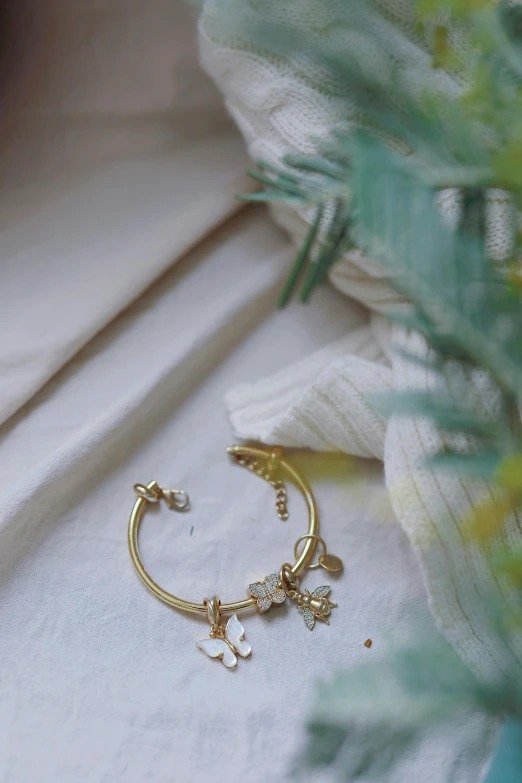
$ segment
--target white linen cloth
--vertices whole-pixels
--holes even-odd
[[[55,2],[44,23],[54,22],[51,51],[43,58],[53,75],[41,70],[37,113],[21,83],[16,141],[1,153],[12,169],[1,185],[0,394],[2,471],[0,481],[0,780],[4,783],[197,783],[284,780],[304,740],[303,727],[314,681],[332,670],[382,653],[390,630],[399,641],[414,632],[414,606],[427,610],[422,581],[408,540],[383,505],[369,502],[383,493],[379,465],[368,462],[357,485],[319,478],[314,483],[328,546],[345,560],[345,573],[333,582],[333,622],[310,633],[292,605],[266,615],[240,615],[254,653],[231,673],[196,649],[195,641],[208,633],[205,621],[170,610],[146,591],[132,569],[126,546],[127,519],[134,499],[132,484],[152,480],[183,487],[192,496],[192,511],[180,516],[164,508],[145,517],[141,542],[146,566],[162,586],[196,601],[217,592],[224,601],[242,597],[249,582],[278,567],[307,525],[303,502],[290,491],[288,524],[277,520],[271,487],[227,461],[225,449],[233,440],[222,399],[230,386],[268,376],[338,341],[359,341],[365,314],[332,289],[319,291],[310,307],[275,312],[274,303],[291,250],[261,209],[245,209],[234,218],[233,193],[240,188],[244,157],[241,141],[225,124],[215,98],[204,98],[205,127],[191,128],[201,115],[192,103],[189,111],[171,114],[171,76],[177,53],[174,41],[189,42],[192,29],[170,2],[122,3],[75,4]],[[491,724],[479,717],[447,738],[429,734],[389,780],[476,783],[493,741]],[[212,95],[205,80],[188,71],[179,80],[180,95]],[[73,116],[66,109],[66,94],[86,102]],[[121,110],[116,118],[106,114],[117,95]],[[307,575],[306,586],[316,586],[319,575]],[[162,143],[172,122],[170,144]],[[312,780],[332,779],[314,772]]]
[[[519,600],[514,590],[496,577],[483,550],[466,545],[460,526],[474,503],[490,498],[491,486],[423,469],[423,460],[441,448],[444,441],[427,420],[394,420],[386,423],[369,406],[370,393],[392,389],[428,391],[434,380],[390,349],[391,327],[381,317],[397,300],[377,267],[359,251],[349,252],[330,274],[331,281],[341,291],[364,304],[372,312],[370,328],[352,342],[335,347],[299,367],[297,374],[293,366],[260,384],[244,385],[227,398],[236,435],[318,449],[338,449],[358,456],[384,458],[386,480],[394,511],[417,553],[436,624],[474,672],[491,677],[522,663],[522,637],[509,644],[500,639],[488,617],[483,593],[489,593],[509,605]],[[253,0],[205,0],[200,23],[200,39],[203,64],[222,89],[227,107],[245,137],[251,157],[278,165],[286,153],[314,153],[318,139],[327,137],[336,128],[355,128],[365,123],[358,106],[348,101],[349,85],[337,85],[318,69],[314,58],[295,58],[291,55],[267,55],[250,33],[262,26],[265,15],[298,29],[308,44],[325,47],[329,35],[358,52],[362,66],[377,73],[383,66],[378,51],[356,37],[343,3],[329,3],[322,14],[307,0],[283,4],[270,0],[261,5]],[[427,58],[415,28],[415,3],[401,0],[379,0],[377,4],[404,39],[412,70]],[[506,196],[492,191],[489,207],[489,241],[492,258],[502,259],[509,245],[509,232],[504,231],[509,210]],[[297,243],[303,239],[310,216],[305,210],[301,216],[276,204],[272,213]],[[494,543],[504,549],[521,542],[521,520],[512,515]],[[456,194],[447,190],[440,199],[441,213],[451,220],[459,213]],[[477,383],[474,392],[481,406],[490,411],[496,400]],[[426,345],[416,344],[417,354],[426,354]],[[394,342],[405,339],[398,333]]]

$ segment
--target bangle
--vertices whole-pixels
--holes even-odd
[[[228,452],[239,465],[246,467],[271,484],[276,491],[276,512],[284,522],[288,519],[286,486],[280,476],[290,479],[302,493],[308,509],[308,531],[296,541],[294,549],[295,561],[293,565],[284,562],[278,573],[269,574],[263,581],[248,586],[249,597],[223,605],[217,596],[199,603],[186,600],[166,591],[156,583],[146,570],[139,553],[138,536],[144,513],[148,506],[164,500],[172,510],[187,511],[190,501],[184,490],[163,488],[155,481],[134,485],[134,490],[138,496],[130,514],[128,530],[128,543],[131,560],[142,582],[162,602],[179,610],[207,616],[210,626],[210,637],[196,643],[209,657],[220,659],[226,667],[231,668],[237,664],[237,656],[246,657],[252,652],[250,646],[244,639],[244,630],[237,617],[238,612],[255,607],[261,612],[265,612],[274,604],[282,604],[288,597],[296,602],[303,615],[306,625],[312,630],[317,619],[329,624],[328,618],[333,607],[338,606],[327,599],[331,588],[323,585],[311,592],[300,593],[298,575],[306,568],[321,567],[330,571],[339,571],[343,562],[337,557],[327,553],[325,541],[319,536],[319,517],[314,495],[307,481],[283,456],[283,449],[277,446],[268,448],[238,445],[229,448]],[[323,548],[317,563],[311,563],[317,543]],[[221,623],[222,615],[232,614],[225,626]],[[298,548],[303,541],[304,545],[300,553]]]

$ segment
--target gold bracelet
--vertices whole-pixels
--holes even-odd
[[[288,519],[286,487],[278,475],[287,476],[300,490],[305,500],[309,515],[308,532],[296,541],[294,549],[295,564],[284,563],[278,572],[248,586],[249,598],[222,605],[217,596],[199,603],[184,600],[166,591],[155,582],[145,569],[138,550],[138,535],[144,512],[149,505],[164,500],[171,509],[184,512],[189,506],[189,497],[183,490],[162,488],[155,480],[146,485],[135,484],[134,489],[138,496],[130,514],[128,532],[128,543],[131,560],[139,576],[148,589],[165,604],[187,612],[206,615],[210,625],[210,637],[196,643],[209,657],[221,659],[224,665],[232,669],[237,663],[237,655],[244,657],[250,655],[251,647],[244,639],[244,630],[235,613],[257,606],[258,612],[265,612],[274,604],[282,604],[288,597],[296,602],[309,629],[313,629],[316,619],[329,624],[330,610],[338,605],[328,599],[331,587],[323,585],[312,591],[299,592],[298,574],[306,568],[310,569],[321,567],[329,571],[342,570],[342,560],[328,553],[325,542],[319,535],[319,518],[315,499],[309,484],[287,460],[283,459],[283,449],[279,447],[264,448],[238,445],[228,448],[229,454],[241,465],[248,468],[272,484],[276,492],[276,511],[281,520]],[[315,563],[310,563],[318,542],[323,550]],[[220,622],[224,614],[232,614],[225,626]],[[298,547],[305,542],[301,552]]]

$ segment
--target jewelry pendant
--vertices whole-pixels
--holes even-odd
[[[265,577],[264,581],[250,584],[248,589],[251,596],[255,598],[258,611],[265,612],[271,607],[272,603],[279,604],[283,603],[286,598],[286,594],[280,585],[277,574],[273,573]]]
[[[329,617],[332,608],[337,607],[337,604],[329,601],[328,597],[331,587],[326,585],[317,588],[310,593],[307,589],[304,593],[299,593],[295,598],[299,610],[302,611],[305,623],[311,631],[314,627],[316,619],[320,620],[329,625]]]
[[[329,625],[329,617],[332,609],[338,606],[329,600],[330,586],[324,585],[315,589],[311,593],[307,590],[303,593],[299,591],[299,580],[293,573],[289,564],[283,564],[278,576],[272,573],[261,582],[252,583],[248,588],[249,592],[256,600],[258,612],[265,613],[274,603],[279,604],[283,603],[287,596],[292,600],[296,601],[298,608],[302,612],[305,623],[310,630],[314,629],[315,621],[319,620]]]
[[[211,626],[209,638],[198,641],[196,646],[210,657],[220,659],[225,667],[234,668],[237,664],[237,655],[246,658],[251,654],[251,647],[244,639],[244,630],[235,613],[230,617],[225,626],[220,624],[221,618],[219,610],[220,602],[216,595],[213,599],[205,599],[204,602],[207,608],[207,617]]]
[[[293,573],[289,564],[285,563],[282,567],[279,573],[279,582],[282,588],[291,600],[295,600],[300,611],[302,611],[305,623],[311,631],[314,627],[317,619],[329,625],[328,617],[331,615],[331,609],[338,606],[329,600],[328,596],[331,590],[330,586],[326,585],[320,586],[310,593],[307,589],[303,594],[299,589],[299,581],[295,574]]]
[[[316,563],[309,563],[306,567],[310,570],[316,569],[320,567],[330,572],[335,572],[343,570],[343,562],[338,556],[330,554],[327,550],[325,540],[318,535],[312,534],[305,534],[298,539],[294,546],[294,553],[296,558],[300,556],[299,546],[302,541],[315,540],[322,548],[322,552]]]
[[[337,556],[326,552],[318,557],[318,561],[319,565],[324,569],[330,572],[337,572],[343,570],[343,564],[341,559]]]

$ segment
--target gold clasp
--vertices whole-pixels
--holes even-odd
[[[178,489],[162,489],[162,494],[168,505],[172,509],[179,511],[183,511],[187,509],[190,503],[190,499],[188,495],[185,491]]]
[[[160,486],[157,482],[153,480],[146,485],[140,484],[134,484],[134,490],[141,498],[150,503],[157,503],[163,498],[172,510],[182,511],[188,508],[190,501],[188,494],[184,491],[179,489],[167,489]]]

